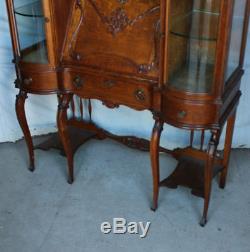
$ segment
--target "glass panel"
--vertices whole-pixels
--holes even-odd
[[[168,81],[170,86],[178,90],[196,93],[208,93],[211,91],[214,77],[214,72],[216,52],[216,46],[218,33],[218,29],[220,17],[220,0],[171,0],[170,5],[169,37],[168,60],[169,79]]]
[[[48,63],[48,57],[46,41],[45,28],[45,22],[42,3],[42,0],[14,0],[15,14],[18,32],[21,53],[21,57],[24,62],[36,63],[40,63],[44,64]]]
[[[235,0],[234,7],[233,18],[231,35],[230,44],[229,55],[227,68],[226,75],[226,81],[230,77],[239,65],[240,55],[241,51],[241,47],[243,35],[244,19],[246,3],[246,0]]]

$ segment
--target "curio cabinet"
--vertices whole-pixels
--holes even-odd
[[[203,227],[206,224],[211,191],[212,178],[219,175],[219,187],[225,188],[237,107],[241,97],[240,84],[242,76],[248,26],[250,2],[245,0],[106,0],[6,0],[9,16],[17,78],[16,86],[20,91],[17,97],[16,109],[19,122],[23,130],[30,154],[31,170],[34,170],[34,157],[32,141],[25,116],[24,103],[28,93],[41,94],[57,93],[58,97],[58,112],[57,117],[59,137],[68,160],[68,183],[74,183],[73,159],[75,148],[74,142],[78,141],[79,147],[79,138],[71,134],[72,127],[79,133],[85,130],[93,132],[92,136],[101,139],[108,137],[118,140],[130,146],[150,151],[153,180],[153,210],[157,209],[159,187],[177,188],[179,185],[189,187],[194,195],[204,198],[204,207],[200,223]],[[122,104],[138,111],[151,110],[155,123],[150,141],[133,137],[114,136],[96,125],[92,119],[91,99],[100,100],[107,108],[115,109]],[[159,145],[164,123],[190,132],[190,144],[186,147],[168,151]],[[159,153],[163,151],[170,153],[178,162],[176,169],[166,179],[160,180]],[[223,152],[216,151],[224,128],[226,126],[226,138]]]

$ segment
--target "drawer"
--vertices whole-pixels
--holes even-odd
[[[187,128],[193,127],[192,128],[208,127],[212,125],[217,123],[218,117],[216,111],[217,105],[215,104],[202,103],[193,101],[193,103],[186,100],[182,100],[175,98],[169,97],[165,97],[164,101],[163,112],[164,119],[170,124],[180,127]]]
[[[21,88],[24,90],[28,92],[34,93],[53,92],[57,91],[58,89],[58,84],[57,73],[53,71],[38,73],[40,72],[22,71],[23,83],[22,81]]]
[[[107,75],[89,74],[82,73],[76,72],[65,72],[64,77],[64,86],[66,90],[74,92],[75,94],[84,98],[88,98],[101,100],[107,105],[113,107],[120,105],[125,105],[133,108],[139,110],[150,109],[152,104],[151,98],[152,96],[152,84],[148,83],[149,82],[134,81],[130,79],[123,79],[116,77]]]

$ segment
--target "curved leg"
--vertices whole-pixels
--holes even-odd
[[[24,91],[20,90],[19,94],[16,97],[16,113],[18,121],[23,132],[27,147],[28,147],[30,164],[29,165],[29,170],[33,172],[35,170],[34,157],[34,152],[33,143],[29,128],[27,122],[25,111],[25,101],[27,98],[27,93]]]
[[[214,160],[218,144],[220,135],[218,129],[217,131],[213,131],[212,134],[211,140],[210,140],[207,152],[207,158],[205,166],[204,177],[204,206],[202,220],[201,218],[200,224],[203,228],[206,225],[207,221],[207,216],[209,205],[212,184],[213,172]]]
[[[228,167],[230,158],[231,148],[233,136],[234,126],[235,125],[236,113],[235,113],[228,119],[227,124],[226,135],[224,152],[223,157],[223,170],[220,177],[220,180],[219,185],[221,189],[225,188],[226,183],[226,179],[228,171]]]
[[[73,157],[73,152],[70,140],[67,123],[67,109],[69,108],[69,104],[72,98],[72,95],[67,94],[65,95],[58,96],[59,105],[58,106],[57,120],[58,130],[61,142],[62,142],[67,159],[68,165],[68,184],[72,184],[74,180],[74,176]]]
[[[157,209],[158,205],[159,185],[160,180],[159,163],[159,145],[160,141],[161,133],[163,129],[163,122],[159,120],[156,120],[155,123],[152,134],[150,145],[151,164],[152,168],[153,184],[153,203],[151,208],[154,212]]]

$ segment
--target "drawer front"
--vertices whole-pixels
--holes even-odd
[[[163,113],[164,118],[168,123],[178,127],[189,128],[191,127],[194,128],[208,127],[212,125],[217,123],[218,117],[217,112],[217,106],[214,104],[207,104],[197,103],[193,102],[193,103],[175,98],[170,98],[166,97],[164,100]]]
[[[140,82],[136,82],[129,80],[123,80],[116,78],[112,76],[104,75],[85,74],[76,72],[66,72],[64,75],[64,84],[66,90],[74,92],[75,94],[85,98],[97,99],[103,101],[106,105],[111,107],[115,107],[119,105],[125,105],[133,108],[139,110],[150,109],[152,104],[151,97],[151,93],[152,87],[150,83]]]
[[[35,93],[41,93],[56,92],[58,89],[58,84],[57,73],[55,72],[43,72],[41,73],[28,71],[28,72],[23,71],[21,74],[22,74],[23,82],[22,80],[21,87],[22,89],[28,92]]]
[[[111,0],[107,1],[99,0],[87,0],[89,1],[80,0],[73,10],[70,25],[68,31],[66,44],[64,52],[64,61],[71,62],[78,62],[77,64],[96,68],[100,68],[106,71],[113,71],[123,73],[137,74],[143,76],[158,77],[158,70],[160,43],[160,0],[142,1],[127,1]]]

